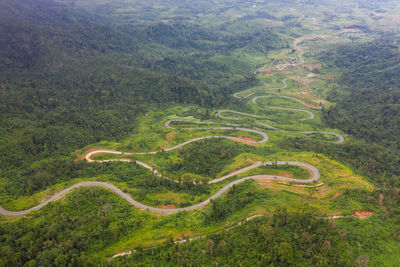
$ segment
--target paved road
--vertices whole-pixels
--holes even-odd
[[[208,184],[217,183],[229,178],[243,173],[255,168],[268,165],[283,165],[287,164],[300,167],[305,168],[312,171],[313,175],[318,174],[318,177],[314,176],[307,180],[302,179],[288,180],[286,179],[292,179],[290,178],[273,175],[269,177],[278,178],[284,180],[303,183],[304,182],[308,183],[319,179],[319,171],[314,166],[304,163],[296,161],[276,161],[274,162],[268,161],[266,162],[257,162],[253,164],[233,172],[229,174],[213,180],[209,181]],[[140,165],[148,169],[158,176],[177,182],[176,180],[168,178],[164,176],[158,171],[151,166],[146,163],[137,160],[133,160],[124,158],[119,159],[99,160],[94,160],[90,158],[97,154],[111,154],[128,155],[133,153],[123,153],[119,151],[105,150],[99,149],[90,152],[85,155],[85,159],[89,162],[109,162],[116,161],[131,162],[135,162]]]
[[[224,138],[234,140],[238,140],[253,143],[263,143],[268,141],[268,135],[265,133],[259,130],[246,128],[238,127],[237,128],[238,124],[232,124],[228,123],[224,124],[230,127],[224,127],[220,126],[216,127],[179,127],[179,129],[186,129],[207,130],[212,129],[221,130],[242,131],[251,132],[259,135],[263,138],[261,140],[257,141],[231,136],[208,136],[196,138],[190,140],[172,147],[170,148],[164,149],[164,151],[170,151],[176,149],[193,142],[205,139],[216,138]],[[170,125],[175,121],[184,122],[198,124],[205,124],[207,125],[218,124],[213,122],[201,122],[182,120],[170,120],[165,123],[166,127],[175,129],[176,127]],[[233,113],[242,114],[240,115],[256,116],[250,114],[237,112],[233,111]],[[159,152],[160,151],[153,151],[152,154]],[[224,112],[230,112],[229,110]],[[144,153],[149,153],[148,151]]]
[[[94,162],[91,158],[93,155],[102,153],[105,154],[115,154],[134,155],[155,154],[164,151],[169,151],[180,148],[191,143],[207,139],[218,139],[222,138],[237,141],[237,140],[242,141],[253,143],[263,143],[268,141],[268,135],[263,132],[258,130],[238,127],[234,126],[230,127],[184,127],[180,129],[203,129],[201,130],[209,129],[245,131],[255,133],[261,135],[262,139],[257,141],[233,136],[207,136],[195,138],[192,139],[166,149],[154,151],[144,152],[125,152],[110,150],[103,149],[91,151],[85,155],[85,159],[89,162]],[[131,161],[128,159],[113,159],[109,160],[103,160],[97,162],[122,161]],[[166,124],[170,128],[174,128],[170,125],[172,121],[167,121]],[[186,121],[192,123],[199,123],[212,124],[207,122],[198,122]],[[141,165],[147,163],[141,163],[140,161],[136,161]],[[183,120],[177,120],[180,121],[185,121]]]
[[[242,92],[238,92],[232,95],[236,98],[246,98],[250,97],[250,96],[255,94],[255,92],[251,92],[248,94],[244,96],[239,96],[239,94],[244,93],[247,91],[240,91]]]
[[[333,132],[317,131],[301,131],[298,133],[311,134],[315,133],[324,134],[333,135],[337,137],[339,139],[336,141],[327,141],[325,142],[339,144],[344,142],[344,137],[341,135]]]
[[[303,56],[304,52],[304,51],[298,44],[303,40],[302,36],[301,38],[298,38],[294,40],[294,44],[293,46],[295,50],[300,50],[300,52],[298,56],[299,62],[298,64],[304,64],[305,61]]]
[[[306,110],[294,108],[277,107],[271,106],[262,106],[265,108],[281,110],[296,111],[298,111],[303,112],[308,114],[309,116],[308,118],[300,119],[301,120],[310,120],[314,118],[314,114],[311,112]],[[266,95],[264,96],[258,96],[253,98],[252,101],[255,104],[259,105],[256,101],[261,98],[265,98],[270,97],[272,96]]]
[[[313,166],[305,163],[294,161],[279,161],[277,162],[271,162],[257,163],[249,168],[249,167],[244,168],[242,172],[246,171],[253,168],[259,167],[263,165],[284,164],[292,165],[306,168],[312,173],[312,177],[308,179],[303,179],[289,178],[280,176],[268,175],[258,175],[245,177],[234,181],[226,185],[208,199],[194,205],[188,207],[169,209],[153,207],[146,205],[135,200],[129,195],[123,192],[111,183],[92,181],[78,183],[67,188],[59,192],[35,207],[21,211],[10,211],[0,207],[0,214],[6,216],[19,216],[27,214],[32,211],[41,209],[47,204],[54,201],[67,194],[74,189],[81,187],[94,186],[98,186],[106,188],[112,191],[124,199],[132,205],[140,209],[146,210],[157,213],[168,214],[175,213],[181,211],[188,211],[198,209],[203,207],[210,203],[210,201],[219,197],[235,185],[248,180],[253,180],[271,178],[293,182],[304,183],[311,183],[318,180],[320,177],[319,171]],[[229,175],[219,178],[218,182],[241,173],[237,171]],[[106,153],[118,154],[122,154],[122,152],[114,151],[110,151]],[[97,150],[97,153],[104,153],[98,151],[106,151],[104,150]]]
[[[288,130],[280,129],[262,122],[256,121],[254,122],[260,125],[269,129],[282,131],[291,132],[296,132],[306,134],[316,134],[314,133],[321,134],[326,134],[336,136],[338,139],[335,141],[326,141],[324,142],[330,143],[339,144],[344,142],[344,137],[341,135],[337,133],[324,131],[300,131]]]
[[[218,117],[222,119],[239,120],[241,120],[241,118],[231,117],[227,117],[222,115],[222,113],[231,113],[240,115],[250,117],[262,119],[268,119],[268,117],[256,115],[246,113],[230,110],[219,110],[217,114],[217,118]]]
[[[300,99],[293,97],[281,95],[277,93],[271,93],[277,95],[277,97],[283,98],[290,99],[299,103],[307,107],[313,109],[320,110],[323,108],[321,107],[315,107],[311,106],[307,103]]]
[[[24,215],[32,211],[41,209],[47,204],[58,199],[67,194],[74,189],[81,187],[96,186],[107,188],[126,200],[135,207],[153,212],[165,214],[174,213],[185,210],[187,211],[197,209],[203,207],[226,192],[233,186],[248,180],[267,179],[277,179],[291,182],[304,183],[311,183],[318,180],[320,176],[318,169],[309,164],[296,161],[283,161],[269,162],[257,162],[251,165],[221,177],[208,182],[210,184],[217,183],[229,178],[262,166],[275,164],[280,165],[285,164],[297,166],[308,169],[312,174],[312,177],[308,179],[301,179],[270,175],[260,175],[248,176],[234,181],[222,187],[219,191],[203,202],[184,208],[167,209],[152,207],[139,202],[135,200],[129,195],[124,193],[111,183],[92,181],[78,183],[67,188],[55,194],[35,207],[21,211],[10,211],[0,207],[0,214],[7,216],[19,216]],[[268,136],[264,133],[258,130],[236,127],[239,125],[233,124],[225,124],[230,127],[185,127],[185,129],[208,129],[231,130],[236,130],[252,132],[260,135],[264,138],[259,141],[255,141],[229,136],[208,136],[195,138],[164,150],[169,151],[179,148],[196,141],[212,138],[225,138],[249,142],[262,143],[268,141]],[[132,160],[124,158],[119,159],[97,160],[93,160],[92,156],[102,153],[125,155],[142,154],[155,154],[162,150],[146,152],[132,152],[126,153],[118,151],[100,149],[89,152],[85,155],[85,159],[89,162],[105,162],[116,161],[131,162]],[[219,110],[217,116],[223,119],[228,119],[237,120],[240,118],[230,117],[225,117],[221,114],[227,112],[255,118],[266,118],[266,117],[229,110]],[[136,163],[150,170],[157,176],[174,181],[176,180],[165,177],[151,166],[144,162],[135,160]],[[181,120],[170,120],[165,123],[166,128],[175,128],[170,123],[177,122],[184,122],[209,125],[216,124],[212,122],[197,122]],[[276,107],[265,106],[268,108],[306,112],[310,117],[302,120],[313,119],[314,115],[312,112],[300,109]],[[304,131],[300,133],[320,133],[331,134],[337,136],[339,140],[333,143],[340,143],[344,141],[343,137],[339,134],[327,132]],[[304,64],[304,59],[302,56],[304,52],[298,45],[299,40],[295,40],[294,47],[300,51],[299,58],[300,64]],[[279,95],[277,96],[294,100],[310,108],[313,108],[303,101],[292,97],[285,96]],[[234,93],[235,98],[247,98],[254,94],[254,92],[241,97],[238,95],[243,92]],[[280,130],[277,128],[261,122],[255,122],[265,127],[275,130]],[[269,88],[269,90],[282,89],[287,87],[286,78],[282,82],[283,86],[278,88]],[[256,99],[269,96],[259,96],[252,99],[252,103],[257,104]]]
[[[286,87],[288,86],[286,82],[289,79],[287,78],[286,78],[281,81],[283,85],[282,87],[272,88],[266,88],[266,90],[276,90],[288,88]],[[254,92],[249,94],[245,96],[239,96],[239,94],[246,92],[248,91],[247,90],[239,92],[238,92],[232,95],[236,98],[247,98],[252,95],[254,94]]]
[[[332,143],[339,144],[344,142],[344,137],[338,133],[322,131],[293,131],[280,129],[262,122],[256,121],[254,122],[258,124],[269,129],[276,130],[295,132],[306,134],[311,134],[316,133],[332,135],[336,136],[339,139],[336,141],[327,141],[328,143]],[[323,107],[315,107],[311,106],[302,100],[294,97],[286,96],[280,94],[275,92],[268,92],[268,94],[274,94],[278,97],[289,99],[296,101],[301,104],[307,107],[312,109],[321,110]],[[298,56],[299,61],[300,62],[296,64],[304,64],[304,56],[303,58],[304,51],[298,44],[305,38],[303,37],[294,40],[294,44],[293,45],[294,49],[301,51]],[[314,118],[314,114],[309,111],[301,109],[290,108],[278,107],[264,106],[267,108],[277,109],[282,110],[299,111],[307,113],[309,116],[309,118],[301,119],[302,120],[309,120]],[[237,112],[229,110],[225,110],[218,112],[219,118],[239,120],[239,118],[225,117],[221,116],[221,112],[229,112],[247,116],[250,114]],[[247,91],[238,92],[233,95],[236,98],[247,98],[255,94],[255,92],[251,92],[244,96],[239,96],[239,94],[249,91],[245,90]],[[282,80],[283,86],[278,88],[266,88],[266,90],[272,90],[283,89],[287,88],[287,82],[286,84],[287,78]],[[258,105],[257,99],[265,97],[271,97],[268,95],[258,96],[253,98],[252,101],[253,103]],[[258,118],[253,115],[252,117]]]
[[[273,94],[277,96],[278,97],[283,98],[290,99],[299,103],[307,107],[313,109],[320,110],[323,108],[321,107],[315,107],[310,105],[304,101],[300,99],[293,97],[289,96],[285,96],[280,94],[276,92],[268,92],[268,94]],[[240,98],[244,99],[249,97],[255,94],[255,92],[248,92],[250,93],[244,96],[239,96],[239,94],[246,92],[248,91],[241,91],[243,92],[238,92],[232,95],[236,98]],[[266,90],[268,90],[283,89],[287,87],[286,81],[289,79],[285,79],[281,81],[284,85],[283,87],[277,88],[266,88]],[[267,97],[269,96],[264,96]]]

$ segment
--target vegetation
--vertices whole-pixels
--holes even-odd
[[[218,173],[222,170],[223,166],[232,163],[232,159],[241,152],[236,149],[239,146],[236,146],[230,142],[226,145],[223,144],[220,139],[210,141],[206,142],[204,141],[195,143],[194,145],[183,149],[179,151],[179,157],[178,162],[180,163],[171,164],[170,167],[171,170],[178,170],[182,172],[187,172],[196,174],[205,175],[209,177],[215,178]]]
[[[135,117],[146,110],[144,103],[194,103],[205,106],[213,106],[221,104],[234,90],[255,84],[256,80],[251,75],[239,78],[227,74],[231,71],[220,64],[208,62],[210,51],[202,52],[203,48],[183,42],[191,42],[193,31],[198,31],[198,40],[215,39],[211,34],[190,26],[180,25],[169,26],[162,24],[153,25],[148,28],[131,30],[121,26],[103,25],[98,24],[98,20],[52,2],[44,2],[37,5],[28,1],[4,1],[1,8],[3,13],[1,24],[5,33],[2,42],[0,69],[2,73],[0,107],[1,119],[0,159],[3,177],[17,194],[34,192],[66,179],[53,174],[47,169],[42,172],[36,167],[45,164],[52,165],[62,171],[64,162],[71,159],[71,152],[88,144],[104,140],[120,140],[136,127]],[[160,43],[175,50],[171,59],[165,58],[153,58],[142,55],[138,46],[147,47]],[[186,45],[191,54],[186,56],[178,55],[178,50],[185,50]],[[215,48],[215,53],[228,50],[231,48]],[[229,44],[243,41],[234,41],[235,37],[230,37]],[[21,5],[15,12],[6,12],[15,9],[16,5]],[[175,47],[177,39],[183,47]],[[193,49],[201,54],[194,56]],[[47,25],[50,20],[55,26]],[[200,76],[194,78],[193,72]],[[165,63],[163,68],[160,59]],[[171,67],[179,62],[179,66]],[[68,166],[76,163],[68,162]],[[64,16],[57,16],[61,12]],[[164,39],[171,36],[175,38]]]
[[[202,1],[176,0],[167,1],[83,0],[5,0],[0,3],[0,206],[9,210],[23,210],[33,207],[61,190],[82,181],[109,182],[145,205],[163,208],[186,207],[202,202],[232,181],[252,175],[266,174],[301,179],[310,178],[310,170],[290,165],[267,165],[242,172],[217,183],[208,182],[260,162],[301,161],[316,167],[321,175],[320,181],[306,185],[272,178],[240,183],[202,209],[167,215],[154,214],[134,207],[114,193],[95,187],[77,189],[39,210],[22,217],[0,216],[0,266],[90,266],[175,265],[340,266],[399,266],[399,205],[400,147],[398,14],[400,7],[396,1],[369,2],[348,0],[334,1]],[[87,152],[99,148],[122,151],[123,155],[101,154],[93,156],[93,160],[128,159],[132,162],[85,162],[84,157]],[[227,138],[199,140],[174,150],[167,149],[192,139],[207,136],[223,136]],[[162,174],[145,169],[134,161],[145,162]],[[254,129],[268,135],[268,141],[260,142],[262,135],[242,128]],[[341,144],[330,143],[338,140],[335,134],[344,135],[345,142]],[[112,258],[115,254],[130,251],[130,256]],[[124,152],[144,152],[161,151],[154,154],[128,154]],[[186,242],[175,241],[195,237]]]
[[[340,96],[340,93],[333,91],[331,99],[339,104],[326,111],[326,120],[330,123],[332,127],[339,128],[348,133],[358,138],[374,143],[380,143],[388,147],[392,146],[396,150],[398,150],[400,137],[399,105],[400,93],[400,82],[397,78],[400,73],[400,56],[399,47],[395,40],[390,38],[376,40],[365,44],[356,46],[352,45],[338,48],[335,53],[323,59],[346,71],[339,81],[341,85],[346,87],[347,96]]]
[[[334,222],[316,218],[309,214],[293,214],[278,210],[272,217],[267,217],[247,223],[243,226],[195,241],[177,245],[170,241],[160,247],[147,250],[138,250],[128,258],[121,258],[115,264],[129,265],[139,262],[150,265],[157,264],[168,266],[197,264],[206,265],[211,264],[226,265],[246,265],[263,266],[272,264],[276,266],[303,266],[307,265],[320,266],[330,266],[334,265],[349,266],[366,266],[371,260],[365,253],[364,247],[374,247],[376,241],[386,237],[385,232],[381,230],[373,231],[373,235],[368,238],[358,238],[355,236],[373,225],[380,224],[375,220],[370,223],[357,222],[353,219],[346,220],[344,224],[358,224],[359,230],[352,229],[348,231],[342,228],[342,223],[338,224]],[[354,247],[355,238],[361,248]],[[381,263],[390,263],[386,261]]]

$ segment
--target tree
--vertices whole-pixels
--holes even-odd
[[[290,244],[286,242],[281,242],[278,247],[277,252],[278,261],[283,262],[281,263],[289,264],[289,265],[293,263],[293,250]]]

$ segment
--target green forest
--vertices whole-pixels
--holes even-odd
[[[0,6],[0,215],[0,266],[378,266],[398,266],[400,262],[400,80],[399,4],[392,0],[375,2],[356,0],[295,1],[185,0],[101,0],[1,0]],[[75,188],[36,209],[39,204],[70,187]],[[108,184],[117,188],[95,186],[73,187],[87,182]],[[21,212],[33,208],[19,217],[6,212]]]

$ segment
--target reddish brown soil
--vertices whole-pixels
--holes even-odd
[[[307,104],[311,107],[318,108],[318,106],[314,104],[310,103]]]
[[[238,138],[240,138],[252,141],[256,141],[256,139],[249,137],[238,136]]]
[[[159,208],[168,209],[172,209],[177,208],[177,206],[173,204],[169,204],[167,205],[163,205]]]
[[[167,135],[166,133],[165,139],[168,141],[172,141],[176,135],[176,133],[168,133]]]
[[[74,162],[81,161],[79,160],[83,160],[85,159],[85,155],[90,152],[101,148],[90,148],[86,150],[84,151],[86,152],[82,153],[84,154],[74,159]],[[80,150],[75,150],[75,152],[77,152]]]
[[[313,64],[304,64],[303,66],[309,70],[309,71],[313,71],[315,69],[319,69],[323,66],[322,65],[321,63],[315,63]]]
[[[250,158],[246,158],[246,162],[247,161],[251,163],[255,163],[258,162]]]
[[[361,33],[364,32],[360,29],[353,28],[349,28],[347,29],[343,29],[343,32],[355,32],[358,33],[356,32]]]
[[[339,77],[339,75],[321,75],[321,77],[325,78],[331,81],[334,81],[338,79]]]
[[[80,161],[84,159],[84,155],[80,156],[74,159],[73,161],[75,162]]]
[[[319,196],[320,194],[320,197],[324,197],[328,195],[330,192],[330,190],[326,190],[328,191],[320,192]]]
[[[200,235],[197,233],[195,233],[191,231],[184,231],[182,232],[177,233],[173,236],[173,240],[177,241],[182,240],[182,234],[185,238],[185,239],[189,238]]]
[[[254,146],[258,146],[258,144],[257,143],[249,142],[242,140],[234,138],[231,139],[236,142],[240,142],[245,144]]]
[[[254,182],[259,183],[263,183],[263,185],[265,181],[270,181],[270,182],[275,180],[271,178],[266,178],[264,179],[258,179]]]
[[[262,188],[275,189],[276,189],[276,184],[272,183],[258,183],[256,184]]]
[[[384,195],[381,193],[380,192],[379,199],[380,205],[383,210],[386,210],[386,207],[383,203]]]
[[[366,210],[362,210],[358,211],[359,210],[354,210],[353,212],[353,216],[357,218],[367,218],[373,215],[374,213],[374,212]]]
[[[322,77],[322,75],[317,73],[311,73],[307,74],[307,77],[309,78],[318,77]]]
[[[310,100],[317,101],[318,103],[320,102],[324,104],[327,102],[321,99],[317,99],[309,94],[309,93],[304,94],[306,95],[293,95],[294,97],[299,99],[302,100],[307,103],[310,107],[319,108],[320,106],[319,104],[315,104],[309,101],[312,101]]]

